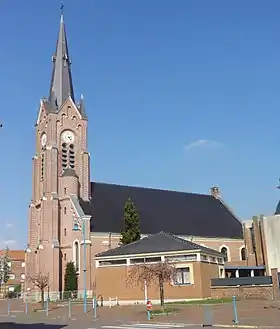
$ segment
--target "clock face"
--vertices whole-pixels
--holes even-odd
[[[74,141],[74,135],[72,131],[66,130],[68,131],[64,131],[62,136],[63,140],[67,143],[73,143]]]
[[[44,147],[46,144],[46,139],[47,141],[46,135],[44,132],[41,137],[41,145]]]

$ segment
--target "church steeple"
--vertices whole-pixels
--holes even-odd
[[[55,53],[52,58],[53,63],[53,67],[49,98],[50,103],[57,109],[64,103],[66,99],[70,96],[75,103],[71,69],[71,63],[68,49],[66,33],[63,10],[63,3],[61,6],[61,15],[59,33]]]

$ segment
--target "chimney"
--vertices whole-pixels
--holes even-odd
[[[217,199],[220,199],[221,198],[220,191],[218,186],[213,186],[212,188],[211,186],[210,192],[211,196],[212,196]]]

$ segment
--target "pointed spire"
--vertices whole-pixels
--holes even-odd
[[[70,96],[75,103],[74,95],[72,78],[71,71],[71,63],[69,55],[64,19],[64,15],[63,11],[64,7],[63,2],[60,7],[61,11],[60,28],[57,42],[56,51],[52,59],[53,63],[53,67],[49,98],[49,100],[57,109],[64,103],[66,99]]]

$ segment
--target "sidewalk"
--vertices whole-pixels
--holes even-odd
[[[69,319],[69,310],[68,306],[61,307],[50,310],[47,318],[46,312],[33,312],[30,310],[28,317],[36,318],[38,321],[51,318],[59,319],[63,319],[67,321],[75,321],[79,323],[90,321],[95,321],[98,326],[103,325],[115,325],[118,323],[147,323],[147,313],[144,307],[140,305],[131,306],[101,307],[97,308],[97,319],[94,319],[92,308],[88,304],[88,312],[85,316],[83,312],[83,307],[74,305],[72,307],[71,319]],[[149,323],[178,323],[188,325],[205,325],[209,324],[216,325],[221,325],[225,327],[231,327],[234,325],[233,320],[234,317],[232,304],[200,305],[171,305],[169,304],[165,307],[175,309],[175,314],[154,316]],[[248,300],[237,302],[237,310],[239,323],[239,327],[244,327],[248,326],[253,327],[276,327],[280,328],[280,301],[258,301]],[[12,312],[17,318],[27,316],[21,313]]]

